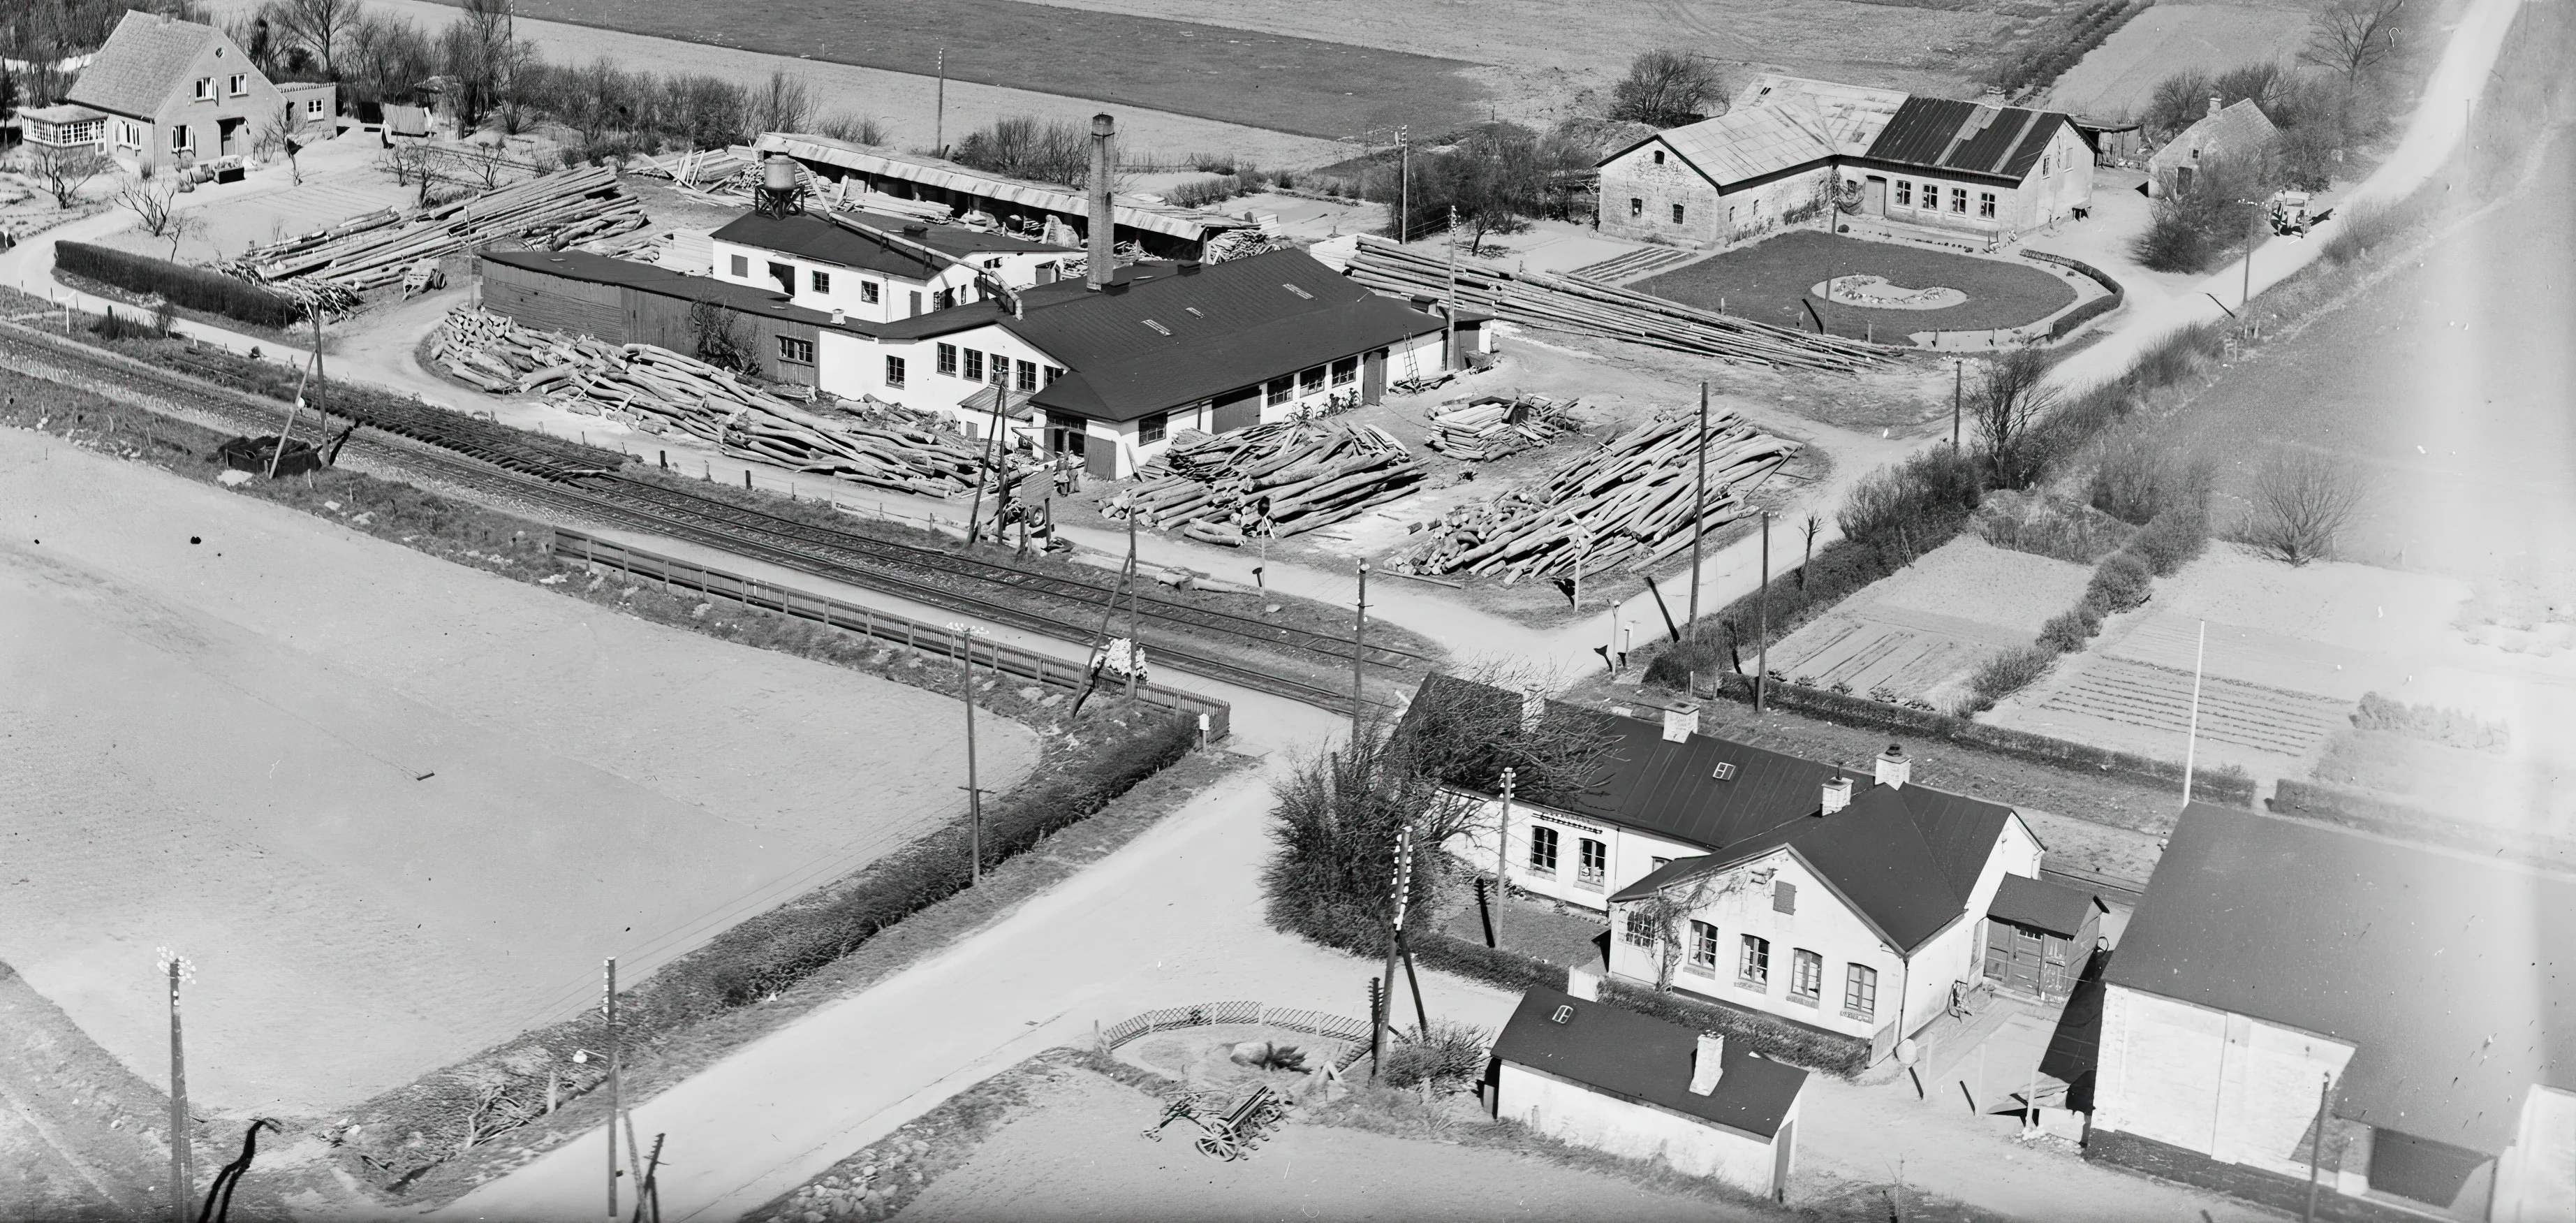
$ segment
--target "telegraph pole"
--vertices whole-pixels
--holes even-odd
[[[1383,994],[1372,1036],[1372,1078],[1383,1074],[1391,1020],[1394,978],[1398,969],[1401,925],[1405,910],[1411,870],[1411,827],[1409,823],[1399,828],[1390,883],[1390,906],[1388,914]]]
[[[940,47],[935,58],[935,71],[937,79],[935,98],[934,141],[934,155],[945,157],[944,130],[944,91],[945,85],[944,62],[944,47]]]
[[[1139,619],[1140,613],[1141,591],[1131,586],[1128,625],[1128,663],[1126,681],[1126,697],[1132,701],[1136,697],[1142,663]],[[1126,522],[1127,532],[1127,547],[1126,574],[1134,575],[1138,564],[1136,527],[1141,508],[1137,503],[1135,494],[1128,495]]]
[[[622,1080],[616,1014],[616,959],[612,956],[604,961],[604,1013],[612,1113],[607,1126],[607,1217],[613,1221],[618,1217],[618,1156],[617,1123],[622,1114]]]
[[[1399,126],[1396,130],[1399,144],[1400,176],[1399,212],[1397,226],[1398,232],[1397,236],[1400,244],[1409,242],[1410,219],[1409,208],[1409,141],[1407,127]]]
[[[1764,510],[1761,515],[1761,584],[1758,602],[1759,611],[1755,705],[1758,713],[1766,709],[1768,630],[1767,625],[1768,590],[1770,575],[1770,511]]]
[[[192,1223],[193,1145],[186,1089],[181,1010],[181,984],[193,980],[193,966],[188,960],[165,948],[161,953],[161,968],[167,978],[169,1011],[171,1108],[170,1114],[171,1202],[175,1223]]]
[[[1365,706],[1363,683],[1363,671],[1365,651],[1366,601],[1366,586],[1369,568],[1363,560],[1358,567],[1358,601],[1355,610],[1353,656],[1351,746],[1355,759],[1361,740]],[[1393,981],[1390,975],[1389,986],[1391,991]]]
[[[1459,220],[1457,207],[1453,204],[1449,208],[1449,254],[1447,272],[1446,318],[1444,340],[1444,369],[1456,369],[1462,364],[1456,351],[1457,263],[1456,239]]]
[[[1954,454],[1959,450],[1961,443],[1961,428],[1963,397],[1964,358],[1954,359],[1954,384],[1953,445]]]
[[[1508,828],[1516,781],[1516,770],[1507,766],[1501,773],[1501,804],[1498,824],[1496,885],[1503,899],[1508,897],[1508,869],[1509,847]]]
[[[1688,616],[1692,638],[1695,642],[1700,612],[1702,545],[1706,483],[1706,457],[1705,453],[1709,396],[1707,381],[1700,382],[1700,398],[1698,416],[1698,434],[1695,446],[1696,473],[1694,486],[1690,564],[1691,575]]]
[[[957,634],[961,664],[961,697],[965,706],[966,753],[966,790],[969,796],[970,832],[970,886],[980,885],[982,860],[981,843],[982,819],[980,805],[981,790],[978,784],[972,645],[975,629],[963,623],[951,623],[950,628]]]

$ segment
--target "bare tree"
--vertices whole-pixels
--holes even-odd
[[[2252,505],[2239,537],[2258,549],[2294,566],[2332,557],[2340,537],[2358,511],[2365,491],[2361,476],[2347,464],[2327,454],[2301,449],[2284,449],[2275,453],[2257,473],[2249,498]]]
[[[861,145],[879,146],[887,142],[887,132],[882,122],[874,117],[858,115],[848,112],[840,112],[816,121],[814,128],[816,134]]]
[[[187,234],[200,227],[199,219],[178,209],[176,202],[179,185],[175,178],[144,179],[137,177],[124,180],[113,198],[116,203],[133,211],[138,216],[138,227],[149,236],[170,241],[172,259],[177,260],[180,242]]]
[[[2041,348],[2025,346],[2001,351],[1981,361],[1978,383],[1966,406],[1971,426],[2000,486],[2019,489],[2037,474],[2039,456],[2034,441],[2034,425],[2056,405],[2060,395],[2044,383],[2052,362],[2049,354]]]
[[[760,132],[801,132],[808,126],[812,113],[810,90],[804,78],[790,75],[783,69],[773,70],[766,84],[754,97],[754,126]]]
[[[359,0],[271,0],[261,13],[284,38],[307,50],[320,64],[321,71],[328,79],[339,80],[339,57],[359,27],[363,15]]]
[[[694,338],[695,356],[714,365],[756,378],[762,373],[756,335],[736,310],[706,301],[692,303],[689,316]]]
[[[1636,56],[1626,77],[1615,85],[1609,118],[1647,123],[1657,127],[1670,127],[1697,121],[1712,114],[1725,113],[1727,84],[1712,62],[1689,53],[1655,49]]]
[[[113,168],[111,160],[94,149],[28,144],[21,160],[22,171],[37,182],[45,192],[54,198],[59,208],[68,209],[78,206],[80,192],[89,182]]]
[[[1807,571],[1812,562],[1815,541],[1821,529],[1821,519],[1818,515],[1811,513],[1806,516],[1803,526],[1804,550],[1801,565],[1797,574],[1796,584],[1798,589],[1805,590],[1807,583]]]
[[[2341,73],[2348,82],[2356,82],[2395,53],[2401,31],[2401,16],[2406,0],[2334,0],[2315,16],[2311,39],[2300,55],[2301,60]]]

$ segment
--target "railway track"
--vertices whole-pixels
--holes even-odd
[[[806,524],[604,471],[593,463],[596,450],[534,437],[459,413],[427,408],[382,427],[359,430],[345,445],[346,456],[471,493],[535,515],[666,536],[1085,646],[1090,643],[1067,632],[1065,617],[1029,607],[1030,600],[993,597],[1006,589],[1101,609],[1113,588]],[[0,356],[15,356],[14,367],[115,397],[145,397],[147,406],[242,433],[276,433],[285,407],[264,397],[14,324],[0,321]],[[1347,663],[1349,642],[1210,609],[1145,596],[1149,621],[1140,634],[1150,656],[1170,668],[1337,711],[1350,711],[1352,694],[1156,629],[1156,619],[1278,648],[1308,650]],[[1384,672],[1427,661],[1405,650],[1371,648],[1366,662]],[[321,421],[304,413],[293,436],[320,445],[328,441]],[[46,367],[64,370],[70,377],[52,378]]]

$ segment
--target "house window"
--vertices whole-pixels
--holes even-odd
[[[247,76],[243,74],[234,74],[228,78],[227,87],[229,94],[236,97],[247,95]]]
[[[1950,212],[1963,215],[1967,209],[1968,193],[1965,188],[1953,187],[1950,191]]]
[[[867,304],[877,304],[880,300],[880,285],[876,282],[862,280],[859,284],[860,301]]]
[[[1629,200],[1631,218],[1638,218],[1642,216],[1643,208],[1643,198],[1633,197]]]
[[[906,359],[899,356],[887,356],[885,368],[885,385],[890,388],[900,388],[906,385]]]
[[[203,100],[211,99],[214,95],[212,78],[200,78],[193,82],[194,99]]]
[[[1874,1018],[1877,993],[1877,970],[1860,964],[1852,963],[1847,965],[1844,1009],[1845,1015],[1865,1020]]]
[[[1685,217],[1685,205],[1676,203],[1671,206],[1671,220],[1674,225],[1683,225]]]
[[[1355,381],[1358,375],[1359,359],[1354,356],[1334,361],[1331,366],[1331,385],[1337,388],[1348,385]]]
[[[173,126],[171,148],[175,151],[185,151],[191,147],[188,125],[181,124]]]
[[[2039,168],[2039,175],[2044,178],[2052,174],[2052,154],[2043,154]]]
[[[819,270],[809,271],[810,291],[816,294],[828,294],[831,290],[831,279],[828,273]]]
[[[1822,959],[1818,953],[1803,949],[1793,951],[1793,970],[1788,996],[1793,1000],[1810,1005],[1818,1005],[1821,991]]]
[[[967,381],[980,382],[984,379],[984,361],[985,355],[981,350],[963,349],[962,377]]]
[[[1015,389],[1020,392],[1032,392],[1038,389],[1037,378],[1038,368],[1034,362],[1020,360],[1015,363]]]
[[[1066,371],[1057,367],[1048,366],[1044,368],[1044,383],[1050,385],[1056,380],[1064,375]]]
[[[1714,975],[1718,959],[1718,931],[1715,925],[1693,919],[1690,923],[1691,942],[1686,967],[1703,975]]]
[[[939,343],[936,350],[936,372],[943,376],[955,377],[958,373],[959,361],[959,349],[955,344]]]
[[[1591,887],[1602,887],[1606,878],[1607,858],[1607,848],[1604,842],[1590,838],[1580,838],[1579,846],[1578,882]]]
[[[1775,881],[1773,885],[1773,907],[1775,912],[1794,915],[1796,908],[1796,884],[1786,881]]]
[[[1142,418],[1139,423],[1139,444],[1151,444],[1164,441],[1167,435],[1168,413],[1156,413]]]
[[[748,261],[745,255],[735,254],[730,257],[729,266],[730,274],[735,277],[748,278]]]
[[[792,294],[794,290],[794,270],[791,264],[775,262],[768,262],[766,268],[769,279],[778,284],[783,292]]]
[[[1657,941],[1651,923],[1641,912],[1632,908],[1626,912],[1623,919],[1622,934],[1624,941],[1632,946],[1653,947]]]
[[[1661,150],[1657,150],[1652,152],[1652,158],[1653,164],[1660,165],[1665,164],[1665,153]]]
[[[1325,389],[1326,367],[1320,365],[1303,371],[1298,376],[1299,385],[1298,392],[1301,396],[1319,393]]]
[[[933,296],[933,310],[953,308],[957,303],[957,291],[953,288],[936,290]]]
[[[306,100],[306,113],[311,116],[320,116],[324,114],[326,109],[326,100],[321,98],[314,98]]]
[[[1280,406],[1290,401],[1294,395],[1294,378],[1281,378],[1270,380],[1265,387],[1265,406]]]
[[[803,364],[811,364],[814,360],[814,345],[812,341],[783,335],[777,338],[780,358],[784,361]]]
[[[1741,937],[1738,971],[1738,984],[1757,989],[1767,989],[1770,954],[1769,940],[1748,934]]]
[[[1894,183],[1895,204],[1901,207],[1911,207],[1913,199],[1913,185],[1910,180],[1898,179]]]
[[[998,387],[1006,387],[1010,381],[1011,359],[995,353],[991,359],[991,383]]]
[[[1536,825],[1531,829],[1529,860],[1530,869],[1541,876],[1553,877],[1557,869],[1559,834],[1556,829],[1543,825]]]
[[[1981,192],[1979,199],[1979,216],[1988,219],[1995,218],[1997,210],[1997,198],[1994,192]]]

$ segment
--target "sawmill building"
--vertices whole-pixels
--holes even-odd
[[[978,272],[988,272],[1013,288],[1057,281],[1067,257],[1081,254],[1077,248],[961,226],[928,224],[862,212],[851,214],[854,220],[965,262],[966,266],[935,261],[802,211],[779,216],[751,211],[711,233],[714,278],[722,281],[777,290],[796,305],[872,322],[889,322],[980,300]]]

